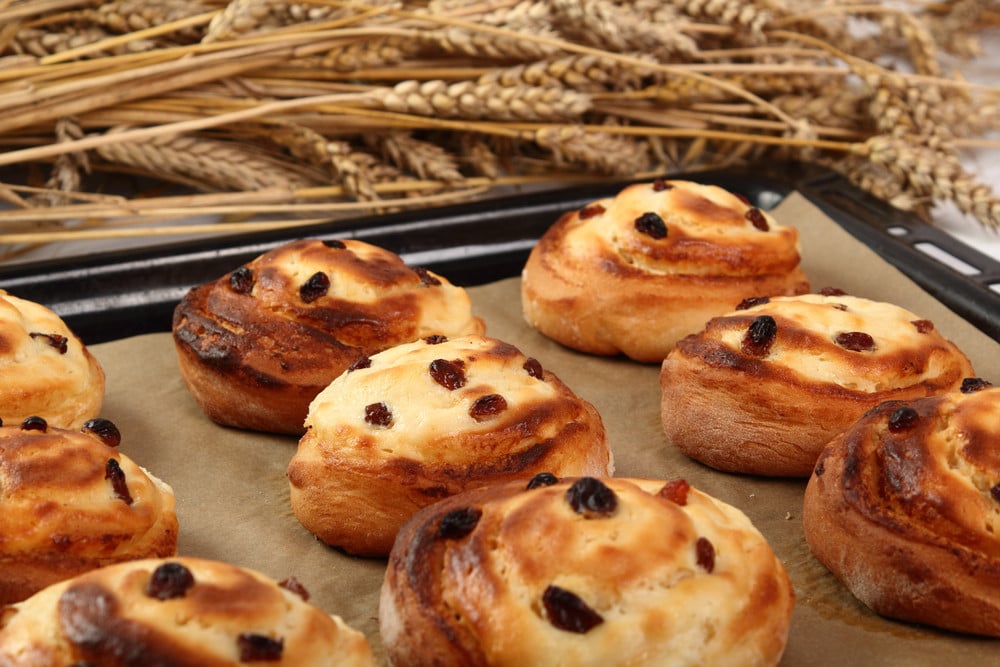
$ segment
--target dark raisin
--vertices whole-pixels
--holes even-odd
[[[996,483],[990,490],[990,494],[995,501],[1000,502],[1000,483]]]
[[[384,402],[378,402],[366,406],[364,410],[365,416],[364,415],[365,422],[374,426],[384,427],[388,427],[392,424],[393,416],[391,411]]]
[[[934,325],[932,321],[924,319],[919,319],[911,322],[919,333],[928,333],[934,330]]]
[[[324,296],[328,293],[331,284],[328,276],[322,272],[316,272],[299,288],[300,296],[303,302],[307,303],[311,303]]]
[[[323,245],[329,248],[336,249],[346,249],[346,244],[340,240],[332,239],[322,241]]]
[[[835,304],[831,304],[832,308],[842,311],[846,312],[848,309],[847,305],[842,303],[833,303]]]
[[[674,186],[663,179],[658,178],[653,181],[652,185],[652,189],[656,192],[666,191],[672,189]]]
[[[544,375],[544,371],[540,362],[536,359],[532,357],[527,358],[522,367],[528,374],[530,376],[537,379],[543,379]]]
[[[45,419],[39,416],[29,416],[23,420],[20,426],[21,430],[46,432],[48,427],[47,422]]]
[[[678,505],[683,506],[687,504],[687,499],[690,488],[689,483],[683,479],[668,481],[657,495],[671,501]]]
[[[477,525],[483,512],[477,508],[462,508],[448,513],[441,517],[438,529],[438,536],[445,539],[460,539],[468,535]]]
[[[240,267],[231,273],[229,279],[229,283],[231,290],[239,294],[249,294],[254,286],[256,279],[253,271],[247,267]]]
[[[241,662],[276,662],[282,659],[284,641],[280,638],[274,638],[254,633],[240,633],[237,638],[237,644],[239,652],[239,658]]]
[[[81,429],[81,432],[95,434],[102,442],[111,447],[117,447],[121,441],[121,433],[115,424],[108,419],[100,418],[94,418],[84,423]]]
[[[472,418],[478,422],[484,421],[506,410],[508,406],[507,402],[503,396],[499,394],[488,394],[477,399],[470,408],[469,413]]]
[[[431,335],[424,338],[425,342],[430,345],[435,345],[443,343],[448,341],[446,336],[442,335],[434,334],[436,335]]]
[[[814,474],[818,477],[822,476],[825,472],[825,465],[824,460],[819,460],[814,469]]]
[[[840,346],[850,351],[860,352],[863,351],[873,351],[875,348],[875,343],[873,338],[868,333],[854,331],[852,332],[845,332],[838,334],[835,338],[835,342]]]
[[[579,210],[578,216],[581,221],[604,213],[606,209],[602,204],[591,204]]]
[[[646,212],[635,219],[634,226],[637,231],[654,239],[662,239],[666,237],[668,233],[666,225],[661,216],[654,212]]]
[[[603,623],[603,618],[574,593],[554,585],[548,585],[543,594],[542,600],[548,620],[554,627],[566,631],[582,634]]]
[[[167,562],[158,566],[153,572],[146,586],[145,594],[150,597],[162,600],[184,597],[186,593],[195,583],[193,575],[184,565],[174,562]]]
[[[823,296],[842,296],[847,295],[845,291],[839,288],[833,287],[825,287],[819,290],[819,294]]]
[[[369,368],[371,365],[371,360],[368,356],[364,355],[354,361],[348,368],[348,372],[363,369]]]
[[[308,601],[310,597],[310,594],[303,584],[296,578],[293,576],[285,579],[279,582],[278,586],[292,593],[297,595],[304,601]]]
[[[770,297],[766,296],[755,296],[753,297],[748,297],[744,299],[736,306],[735,310],[745,310],[760,305],[766,304],[770,302]]]
[[[919,416],[917,412],[911,407],[907,406],[903,406],[896,409],[890,416],[888,422],[888,430],[893,433],[899,433],[910,429],[915,426]]]
[[[426,269],[421,267],[417,267],[413,269],[418,276],[422,284],[426,286],[436,286],[441,285],[441,281]]]
[[[32,332],[28,335],[33,339],[42,339],[61,354],[66,354],[68,350],[68,337],[53,333],[49,334],[36,332]]]
[[[775,319],[768,315],[762,315],[755,318],[750,324],[741,342],[741,348],[744,353],[754,356],[762,357],[768,354],[777,334],[777,327]]]
[[[455,390],[462,387],[466,384],[466,379],[464,370],[465,364],[463,360],[452,360],[436,359],[430,363],[429,369],[431,377],[440,385],[450,390]]]
[[[699,537],[695,545],[697,564],[710,574],[714,570],[715,562],[715,549],[712,543],[706,537]]]
[[[574,511],[588,518],[609,517],[617,508],[617,498],[613,490],[599,480],[592,477],[584,477],[579,479],[570,486],[566,493],[566,500]]]
[[[760,209],[756,207],[750,207],[745,214],[746,219],[753,225],[753,227],[761,231],[769,231],[769,225],[766,217]]]
[[[552,472],[540,472],[533,476],[529,481],[526,488],[528,490],[544,487],[551,486],[558,483],[558,479]]]
[[[974,377],[963,379],[960,389],[961,393],[968,394],[976,392],[992,386],[992,383],[982,378]]]
[[[133,500],[128,489],[125,474],[117,460],[113,459],[108,459],[105,472],[105,479],[110,481],[116,497],[129,505],[133,504]]]

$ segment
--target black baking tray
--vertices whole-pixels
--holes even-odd
[[[357,238],[394,251],[410,265],[427,267],[459,285],[470,286],[518,275],[536,239],[563,213],[619,191],[627,183],[610,181],[603,185],[542,191],[465,204],[312,225],[288,230],[241,234],[76,257],[0,267],[0,287],[17,296],[43,304],[55,311],[88,345],[138,334],[170,330],[172,310],[190,287],[214,280],[267,250],[297,238]],[[1000,341],[1000,262],[971,248],[938,229],[863,192],[836,173],[809,163],[779,163],[763,168],[714,170],[668,176],[719,185],[746,198],[754,205],[768,211],[793,192],[799,192],[851,234],[903,272],[941,302],[995,340]],[[929,245],[972,268],[961,272],[921,251]]]

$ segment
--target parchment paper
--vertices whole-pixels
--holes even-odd
[[[385,561],[349,557],[320,543],[299,525],[289,507],[285,468],[296,447],[296,439],[221,428],[207,419],[190,397],[179,376],[170,334],[153,334],[92,346],[107,373],[108,389],[104,412],[123,431],[122,451],[175,488],[180,525],[179,553],[223,560],[261,571],[279,580],[294,574],[309,589],[312,601],[366,634],[381,661],[384,654],[378,637],[377,604]],[[689,460],[668,444],[659,424],[658,366],[577,354],[550,341],[524,325],[521,313],[517,278],[469,290],[477,313],[487,320],[487,334],[510,342],[536,358],[600,410],[617,460],[617,475],[663,478],[683,477],[697,487],[742,509],[765,535],[790,572],[798,597],[783,665],[885,665],[998,664],[1000,641],[968,637],[882,619],[859,604],[810,554],[803,538],[800,519],[804,481],[776,480],[719,473]],[[964,322],[798,196],[792,194],[773,213],[779,221],[800,228],[804,268],[814,287],[837,286],[852,294],[897,303],[930,320],[968,354],[979,375],[1000,384],[1000,357],[997,344]]]

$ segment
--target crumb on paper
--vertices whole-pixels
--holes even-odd
[[[785,516],[785,520],[791,520],[793,517],[792,513],[790,512],[786,512]]]

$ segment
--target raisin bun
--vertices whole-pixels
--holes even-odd
[[[87,422],[80,432],[49,427],[41,417],[30,417],[19,423],[0,426],[0,604],[21,600],[48,585],[98,567],[125,560],[173,555],[176,549],[178,526],[172,489],[115,449],[121,437],[113,423],[99,418]]]
[[[310,400],[356,360],[400,343],[413,341],[431,334],[456,335],[485,332],[482,320],[473,316],[467,292],[428,270],[407,267],[399,256],[387,250],[356,240],[335,241],[297,240],[266,253],[213,282],[191,290],[175,308],[173,329],[181,373],[189,389],[208,416],[218,423],[239,428],[301,435]]]
[[[741,511],[688,486],[685,482],[582,477],[560,480],[548,474],[504,485],[478,489],[441,501],[419,512],[402,529],[390,556],[380,596],[380,633],[389,658],[396,667],[426,665],[466,667],[540,665],[723,666],[776,665],[784,652],[794,600],[790,578],[766,541]]]
[[[968,379],[961,391],[904,402],[886,402],[873,409],[823,450],[805,491],[803,522],[806,540],[813,553],[859,600],[881,615],[956,631],[1000,637],[1000,447],[1000,390],[978,379]]]
[[[86,420],[99,416],[105,395],[105,375],[99,363],[58,315],[42,305],[13,296],[0,289],[0,416],[11,422],[18,422],[29,416],[41,416],[54,426],[78,429]]]
[[[398,529],[415,511],[441,498],[475,486],[527,476],[546,469],[569,475],[611,475],[613,464],[602,420],[593,406],[575,394],[552,373],[508,343],[479,335],[447,339],[435,337],[399,346],[372,356],[332,382],[311,404],[306,431],[288,467],[292,509],[302,524],[326,543],[358,555],[383,556],[389,552]]]
[[[958,388],[963,378],[974,375],[968,358],[939,332],[931,322],[893,304],[844,295],[830,289],[829,293],[748,300],[737,310],[711,320],[701,332],[682,339],[663,362],[660,373],[662,423],[667,436],[684,454],[719,470],[774,476],[809,476],[821,448],[869,409],[883,401],[927,396]]]
[[[641,362],[660,362],[680,337],[699,330],[709,318],[730,311],[745,297],[762,294],[785,295],[809,291],[808,282],[799,265],[798,231],[780,225],[768,214],[721,188],[684,181],[658,181],[626,187],[613,198],[602,199],[560,218],[534,246],[522,274],[522,306],[526,322],[562,345],[592,354],[611,355],[621,353]]]
[[[303,599],[309,595],[293,579],[279,584],[257,572],[221,562],[190,558],[143,560],[109,566],[47,588],[26,601],[0,611],[0,667],[60,667],[76,665],[139,667],[167,665],[178,666],[223,667],[251,664],[284,665],[299,667],[375,667],[372,651],[363,635]]]

